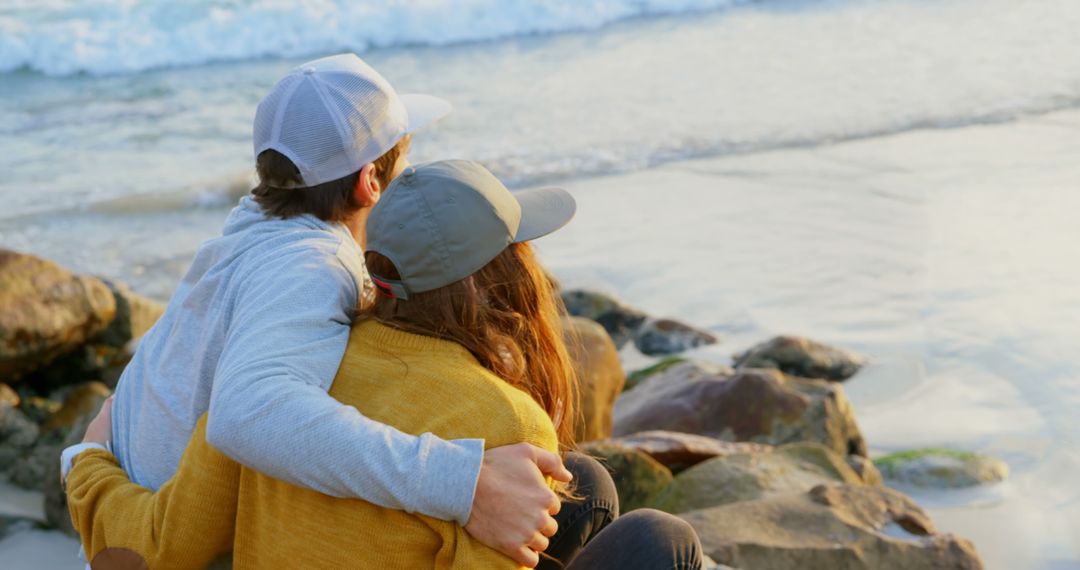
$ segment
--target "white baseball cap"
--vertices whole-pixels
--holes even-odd
[[[258,105],[252,132],[255,157],[270,148],[289,158],[298,167],[303,182],[293,187],[311,187],[353,174],[391,149],[405,136],[445,116],[452,108],[448,102],[435,96],[415,94],[398,95],[389,82],[356,55],[347,53],[310,61],[291,70]]]

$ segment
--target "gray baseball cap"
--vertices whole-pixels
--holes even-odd
[[[408,299],[409,295],[436,289],[463,279],[481,269],[511,244],[536,239],[563,227],[575,215],[576,203],[569,193],[559,188],[542,188],[511,193],[492,173],[474,161],[450,160],[409,167],[389,185],[370,213],[366,226],[368,235],[367,250],[387,257],[400,272],[399,281],[372,273],[373,281],[380,290],[398,299]]]

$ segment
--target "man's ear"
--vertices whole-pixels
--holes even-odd
[[[354,189],[354,198],[361,207],[369,207],[376,204],[383,190],[376,174],[374,163],[368,163],[360,170],[356,186]]]

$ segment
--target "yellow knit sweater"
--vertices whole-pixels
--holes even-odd
[[[130,482],[112,454],[97,449],[79,454],[67,481],[70,514],[94,569],[113,567],[108,561],[140,556],[150,568],[203,568],[221,554],[233,550],[235,568],[349,568],[370,569],[518,568],[512,560],[477,542],[455,523],[387,509],[359,500],[335,498],[276,480],[233,462],[205,442],[205,415],[199,422],[174,477],[155,493]],[[487,448],[524,441],[555,452],[557,436],[549,417],[530,397],[483,368],[467,350],[455,343],[407,333],[367,320],[355,326],[330,395],[371,418],[412,434],[431,432],[445,439],[484,438]]]

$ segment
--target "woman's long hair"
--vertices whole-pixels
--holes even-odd
[[[453,341],[465,347],[486,368],[512,385],[528,393],[552,418],[563,451],[573,448],[577,406],[577,380],[563,336],[561,301],[547,275],[536,259],[532,247],[526,243],[511,244],[493,260],[468,278],[434,290],[410,295],[408,300],[395,299],[380,293],[370,305],[361,309],[360,318],[370,318],[404,331]],[[391,279],[399,279],[398,271],[390,260],[376,252],[367,252],[366,260],[370,272]]]

